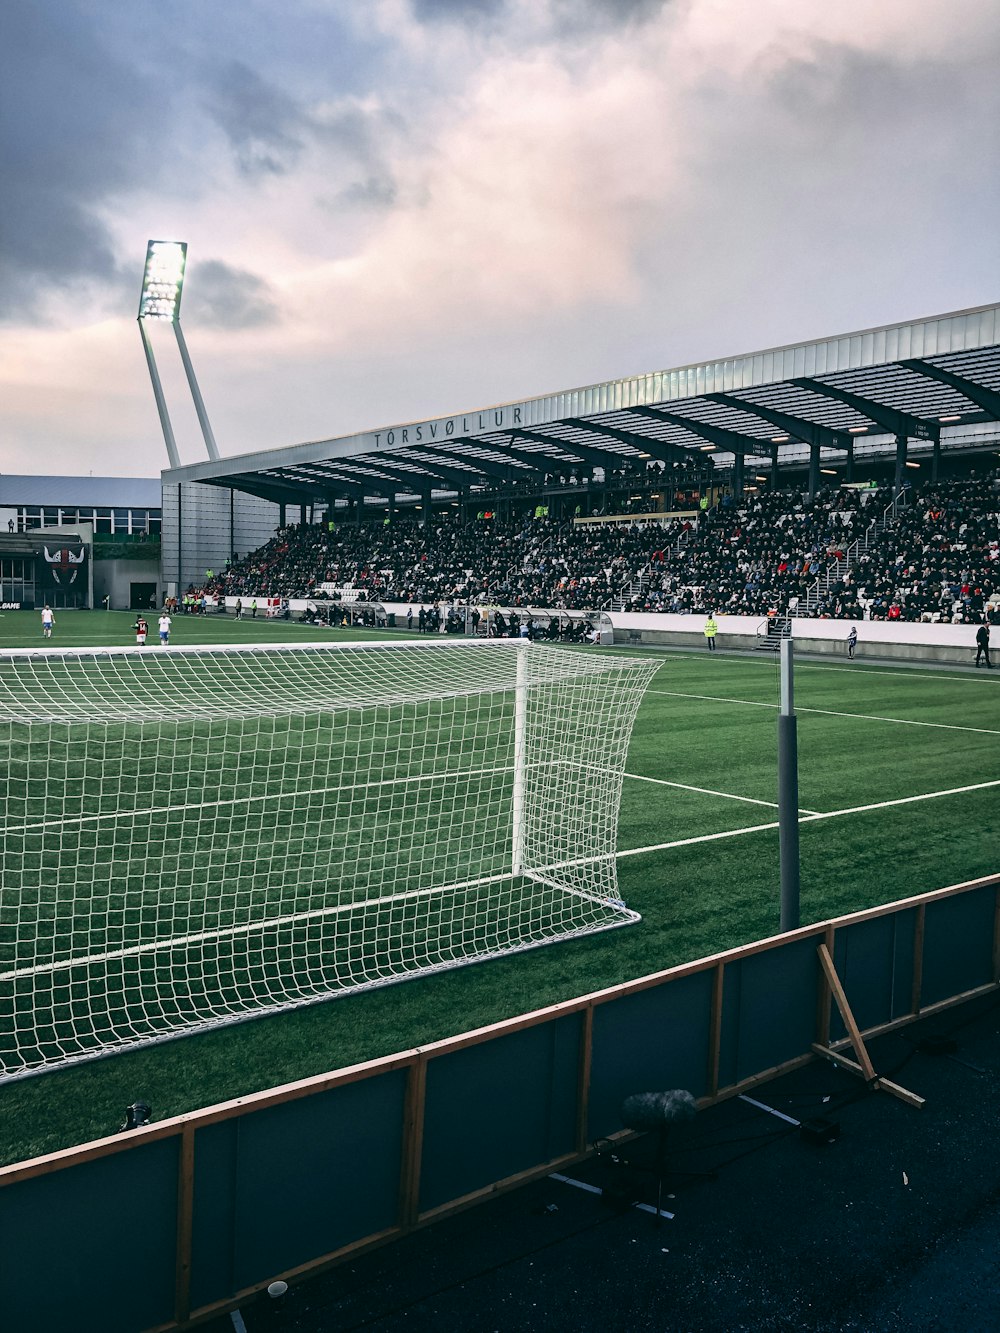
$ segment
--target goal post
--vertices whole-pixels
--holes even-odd
[[[293,1006],[636,921],[618,897],[615,842],[625,758],[633,721],[656,664],[512,641],[461,641],[224,648],[158,648],[7,653],[0,656],[0,766],[5,774],[0,857],[0,1080]]]

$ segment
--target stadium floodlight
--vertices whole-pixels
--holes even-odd
[[[147,327],[147,320],[165,321],[172,325],[209,458],[218,461],[219,453],[180,324],[180,309],[187,255],[187,244],[179,241],[149,240],[139,307],[138,320],[149,372],[171,467],[179,467],[180,461]]]
[[[179,317],[187,250],[186,242],[152,240],[148,242],[138,318],[176,321]]]
[[[213,649],[16,651],[0,658],[0,771],[10,773],[0,852],[5,891],[0,906],[0,1079],[222,1024],[638,921],[619,897],[615,856],[618,813],[632,723],[657,665],[512,640],[471,640]]]

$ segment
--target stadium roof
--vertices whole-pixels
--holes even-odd
[[[231,487],[284,503],[429,495],[518,480],[541,482],[548,475],[696,457],[742,476],[744,466],[810,465],[812,473],[860,455],[897,450],[895,441],[912,441],[914,451],[994,444],[1000,419],[1000,304],[617,380],[537,398],[166,470],[163,483],[200,482]]]
[[[0,506],[19,506],[28,505],[64,507],[93,505],[97,507],[161,508],[161,481],[157,478],[73,476],[52,476],[0,474]]]

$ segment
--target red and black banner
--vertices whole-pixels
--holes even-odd
[[[88,589],[87,548],[82,542],[73,541],[63,537],[55,537],[51,543],[42,542],[36,556],[36,601],[50,600],[54,594],[60,593],[62,604],[86,602]]]

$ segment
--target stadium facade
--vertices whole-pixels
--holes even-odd
[[[0,474],[0,601],[4,609],[32,609],[47,603],[58,609],[78,608],[100,603],[106,596],[114,607],[148,606],[160,591],[161,484],[157,478],[131,478]]]
[[[208,569],[221,569],[228,556],[257,548],[286,522],[327,517],[356,522],[366,510],[420,509],[425,519],[435,505],[481,505],[486,497],[545,495],[562,484],[586,487],[682,460],[709,470],[714,482],[737,495],[756,485],[796,485],[812,494],[826,477],[849,482],[877,470],[900,486],[915,466],[936,477],[943,455],[995,452],[1000,442],[1000,305],[992,305],[727,358],[344,436],[176,467],[163,471],[163,577],[169,586],[200,582]]]

